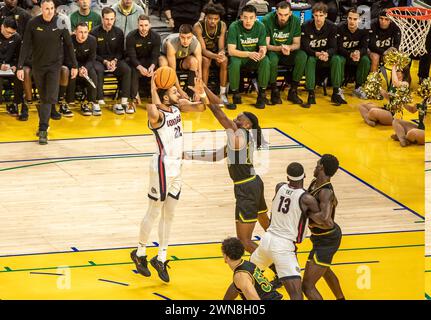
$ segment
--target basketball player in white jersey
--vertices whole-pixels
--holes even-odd
[[[181,112],[201,112],[205,110],[205,103],[210,102],[206,96],[201,79],[195,79],[195,87],[191,89],[200,96],[201,102],[193,103],[184,99],[180,99],[180,95],[175,86],[165,90],[159,89],[155,86],[153,74],[151,84],[152,104],[147,104],[148,125],[154,134],[157,150],[150,164],[149,204],[147,213],[141,223],[139,246],[131,252],[131,257],[135,264],[138,272],[144,276],[149,277],[151,273],[147,265],[146,247],[154,221],[160,214],[159,231],[159,254],[150,260],[151,265],[156,269],[160,278],[165,282],[169,282],[169,276],[167,270],[167,250],[169,237],[175,209],[181,192],[181,171],[183,151],[183,132]]]
[[[287,168],[287,176],[288,182],[279,183],[276,187],[276,194],[272,202],[271,219],[270,225],[263,237],[258,247],[251,256],[250,261],[255,264],[262,270],[274,263],[279,278],[289,295],[291,300],[301,300],[303,299],[300,269],[296,254],[296,243],[301,243],[305,235],[309,218],[318,223],[322,221],[322,214],[320,211],[318,203],[315,198],[306,191],[303,187],[305,175],[303,166],[296,162],[292,162]]]

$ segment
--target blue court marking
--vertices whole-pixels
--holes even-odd
[[[405,208],[394,208],[393,210],[397,211],[398,210],[408,210]]]
[[[80,252],[79,251],[76,247],[71,247],[72,251],[76,252]]]
[[[152,293],[155,295],[164,299],[165,300],[171,300],[171,299],[165,296],[158,293]]]
[[[64,274],[54,273],[37,272],[30,272],[30,274],[45,275],[60,276],[65,276]]]
[[[88,249],[80,250],[79,252],[69,251],[46,252],[36,253],[15,254],[7,255],[1,255],[0,258],[14,257],[21,256],[46,255],[53,254],[74,253],[89,252],[108,251],[117,250],[136,249],[136,246],[131,246],[129,247],[120,247],[108,248]],[[343,234],[343,236],[353,236],[370,235],[400,233],[420,232],[424,232],[424,229],[416,229],[414,230],[387,231],[372,232],[362,233],[357,233]],[[169,244],[169,247],[178,246],[189,246],[198,245],[221,244],[221,241],[211,241],[207,242],[199,242],[187,243]],[[148,245],[147,248],[156,247],[155,245]],[[309,239],[309,236],[305,237]]]
[[[159,243],[157,242],[151,242],[155,245],[154,246],[158,247],[159,245]]]
[[[418,217],[422,219],[426,218],[408,207],[404,205],[390,196],[381,191],[365,181],[347,170],[339,166],[340,170],[341,170],[357,180],[361,182],[373,190],[377,192],[388,199],[392,201],[401,207],[405,208],[407,210]],[[301,145],[308,150],[314,154],[320,157],[321,157],[321,154],[320,154],[314,150],[297,140],[292,137],[278,128],[273,128],[281,134],[287,137],[297,143]]]
[[[138,274],[140,273],[136,270],[132,270],[133,273]]]
[[[129,284],[115,281],[104,279],[98,279],[99,281],[111,283],[120,285],[125,286],[129,286]]]

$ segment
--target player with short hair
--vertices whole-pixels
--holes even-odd
[[[303,185],[305,176],[304,168],[300,163],[292,162],[287,166],[287,177],[288,183],[284,182],[277,184],[272,204],[270,225],[261,240],[259,245],[250,257],[250,261],[257,265],[261,270],[265,270],[269,266],[274,263],[278,278],[285,287],[292,301],[293,300],[303,300],[301,284],[301,269],[298,262],[296,254],[297,249],[296,244],[303,241],[308,223],[308,219],[312,219],[315,223],[324,223],[318,204],[315,198],[303,189]]]
[[[194,82],[195,77],[201,77],[202,59],[202,49],[200,44],[193,32],[193,27],[188,24],[182,24],[179,29],[179,33],[174,33],[167,36],[162,43],[161,48],[162,54],[159,59],[159,66],[168,66],[175,70],[184,71],[188,71],[188,86],[192,86]],[[183,97],[187,97],[188,95],[192,95],[193,92],[188,90],[185,92],[180,88],[179,80],[175,85],[177,89]]]
[[[224,9],[222,5],[210,2],[202,9],[205,14],[205,18],[197,22],[196,23],[193,28],[195,34],[201,45],[202,51],[202,77],[205,84],[208,84],[209,74],[211,65],[216,65],[219,69],[220,91],[220,98],[227,107],[229,104],[226,94],[228,58],[225,53],[225,44],[227,27],[224,21],[221,21],[221,18],[224,14]]]
[[[370,71],[374,72],[378,71],[379,65],[383,60],[383,57],[389,48],[394,48],[398,50],[401,40],[401,36],[399,28],[391,21],[387,15],[387,9],[382,9],[377,20],[373,21],[371,25],[369,46],[371,63],[371,67]]]
[[[356,74],[355,79],[355,90],[353,91],[353,95],[361,99],[367,99],[366,93],[362,90],[362,86],[365,82],[369,73],[371,62],[368,56],[369,31],[363,29],[359,29],[359,13],[356,8],[353,8],[348,11],[347,18],[347,22],[343,23],[338,26],[337,40],[338,44],[338,53],[341,57],[342,70],[344,79],[345,68],[349,67],[354,69]]]
[[[233,94],[233,104],[241,104],[242,100],[239,91],[241,69],[247,68],[257,70],[258,94],[255,107],[259,109],[264,109],[267,102],[265,91],[268,85],[270,74],[270,64],[267,56],[266,33],[265,27],[261,22],[257,20],[257,9],[252,5],[245,5],[241,11],[240,20],[235,21],[230,25],[228,33],[228,50],[230,58],[228,72],[230,87]]]
[[[307,53],[308,57],[305,69],[306,87],[308,94],[307,102],[301,106],[308,108],[313,104],[316,104],[315,94],[316,74],[325,68],[330,68],[330,75],[333,91],[331,101],[337,105],[346,104],[341,87],[342,83],[342,76],[341,57],[336,54],[337,50],[337,42],[336,37],[337,29],[336,25],[327,19],[328,7],[322,3],[316,3],[312,8],[313,19],[302,25],[301,45],[301,49]]]
[[[338,159],[334,156],[330,154],[324,154],[317,162],[314,172],[314,179],[309,186],[308,191],[311,195],[315,197],[323,214],[321,223],[310,219],[309,226],[311,233],[310,239],[313,246],[308,258],[305,268],[302,287],[304,293],[309,300],[323,300],[315,285],[320,278],[324,278],[337,300],[345,300],[344,295],[341,289],[339,281],[337,277],[330,267],[334,256],[340,246],[342,235],[341,229],[335,221],[335,210],[338,203],[331,180],[338,169],[339,165]]]
[[[176,87],[172,86],[168,89],[157,89],[153,74],[151,81],[152,104],[147,104],[148,125],[154,134],[157,150],[150,164],[149,204],[147,212],[141,223],[139,243],[138,248],[131,252],[131,257],[135,264],[138,272],[144,276],[149,277],[151,273],[148,267],[146,248],[155,219],[161,215],[159,225],[159,248],[158,255],[153,257],[150,261],[151,265],[156,269],[161,280],[168,283],[170,279],[167,269],[168,265],[167,252],[169,238],[174,216],[174,211],[180,197],[182,181],[181,172],[183,153],[183,139],[182,112],[201,112],[205,110],[205,103],[214,102],[211,97],[207,98],[202,80],[195,77],[195,85],[192,90],[201,97],[201,102],[191,102],[181,97]]]
[[[282,295],[275,290],[267,278],[263,274],[261,270],[253,263],[242,259],[244,252],[244,247],[241,241],[237,238],[226,238],[222,244],[222,251],[225,263],[234,271],[232,284],[229,286],[223,300],[234,300],[239,294],[243,300],[281,300]]]
[[[267,34],[266,38],[268,50],[267,56],[270,62],[270,78],[269,82],[271,89],[271,104],[282,104],[280,93],[276,83],[279,65],[287,65],[293,67],[293,72],[291,86],[287,99],[295,104],[301,104],[304,102],[298,97],[297,90],[299,82],[304,74],[305,67],[307,60],[307,55],[304,51],[300,50],[301,34],[301,24],[299,18],[292,14],[292,9],[290,3],[286,1],[278,2],[276,12],[270,12],[263,17],[262,22],[265,25]]]

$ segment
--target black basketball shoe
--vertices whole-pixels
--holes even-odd
[[[130,255],[132,260],[135,264],[137,270],[139,274],[144,275],[142,276],[148,277],[152,274],[151,273],[148,267],[147,256],[138,257],[137,254],[137,249],[136,249],[132,251]]]
[[[169,275],[167,271],[167,268],[171,268],[168,266],[168,262],[171,260],[166,260],[164,263],[158,260],[156,255],[150,261],[151,265],[156,269],[161,280],[165,282],[169,282],[170,280]]]

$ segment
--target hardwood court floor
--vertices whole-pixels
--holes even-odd
[[[86,118],[76,113],[74,118],[51,123],[50,144],[44,148],[35,144],[36,113],[32,112],[28,123],[20,123],[4,113],[0,113],[0,177],[0,218],[0,255],[7,255],[66,251],[70,253],[39,254],[16,257],[0,257],[0,290],[2,299],[21,298],[108,298],[159,299],[157,294],[174,299],[220,299],[231,275],[221,258],[205,259],[220,256],[219,244],[175,246],[168,253],[178,258],[172,265],[172,284],[164,285],[157,278],[144,279],[132,272],[127,249],[81,252],[85,250],[132,247],[136,243],[139,223],[146,209],[148,157],[152,147],[144,109],[140,108],[135,115],[116,116],[106,108],[101,118]],[[306,167],[309,183],[318,154],[333,153],[338,157],[342,168],[334,178],[339,204],[337,219],[345,234],[355,234],[344,238],[341,251],[336,255],[334,270],[338,271],[349,299],[423,298],[423,218],[424,213],[423,148],[415,145],[404,149],[390,139],[391,127],[370,128],[363,123],[355,107],[360,101],[348,95],[349,105],[340,107],[331,106],[328,97],[318,97],[318,104],[308,110],[286,103],[280,106],[269,106],[264,110],[255,110],[246,104],[255,102],[252,94],[237,111],[226,111],[231,118],[244,109],[258,114],[271,145],[271,150],[258,152],[269,205],[276,183],[285,179],[285,168],[290,161],[299,161]],[[221,241],[226,235],[234,235],[232,187],[224,163],[213,165],[187,161],[183,169],[184,186],[173,229],[172,244]],[[212,142],[198,143],[209,136],[208,130],[221,129],[210,113],[185,115],[185,132],[204,131],[194,136],[193,149],[212,148]],[[70,269],[73,275],[71,289],[64,290],[63,276],[29,273],[34,272],[61,273],[57,266],[79,266]],[[371,289],[357,287],[361,274],[371,270]],[[193,293],[186,285],[198,276],[202,280],[202,290]],[[307,241],[300,247],[300,252],[309,250],[311,244]],[[305,264],[306,252],[298,255],[302,268]],[[326,299],[331,297],[324,284],[320,284]],[[157,242],[156,225],[151,240]],[[262,235],[261,228],[256,228],[256,235]],[[406,115],[406,119],[414,119],[416,115]]]

